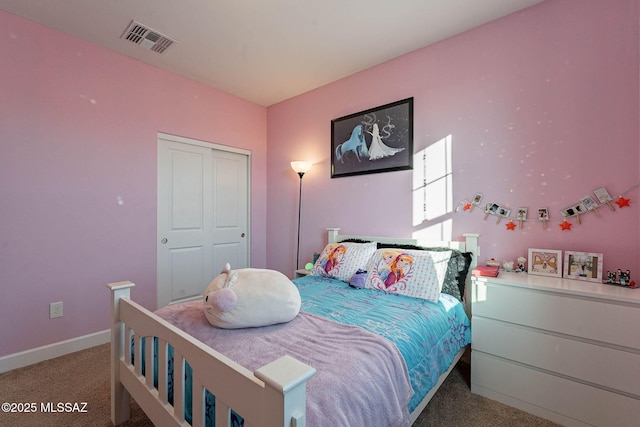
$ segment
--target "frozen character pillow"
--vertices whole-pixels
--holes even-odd
[[[389,249],[378,249],[371,258],[366,268],[368,272],[364,287],[377,289],[432,301],[438,301],[445,277],[449,260],[451,256],[451,250],[440,251]]]
[[[342,242],[328,244],[324,249],[315,264],[311,274],[335,278],[343,281],[348,282],[355,273],[360,269],[364,269],[367,263],[376,250],[377,246],[375,242],[365,243]]]

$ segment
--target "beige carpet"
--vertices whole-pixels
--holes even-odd
[[[102,345],[93,348],[12,371],[0,375],[0,401],[27,404],[35,403],[37,409],[36,413],[0,413],[0,426],[30,427],[49,426],[110,426],[109,355],[109,345]],[[470,393],[469,384],[469,364],[460,362],[413,426],[425,427],[430,426],[446,427],[451,426],[555,426],[555,424],[501,404]],[[124,426],[152,426],[151,422],[134,402],[131,406],[131,420]],[[69,403],[71,409],[81,410],[86,402],[85,413],[52,412],[44,413],[40,410],[42,405],[46,407],[50,402],[54,408],[59,403]]]

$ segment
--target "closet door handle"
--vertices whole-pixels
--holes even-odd
[[[168,239],[167,238],[163,238],[161,241],[162,244],[164,244],[168,243]]]

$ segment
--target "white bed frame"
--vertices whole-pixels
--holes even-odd
[[[306,381],[315,374],[315,369],[289,356],[278,359],[253,372],[248,370],[167,322],[130,299],[130,289],[135,285],[129,281],[107,284],[111,292],[111,420],[116,426],[129,419],[131,397],[135,400],[151,421],[157,426],[189,426],[184,417],[185,395],[184,370],[187,361],[193,370],[192,378],[193,427],[205,426],[205,388],[216,396],[216,427],[230,427],[231,407],[244,418],[246,427],[304,427],[306,423]],[[479,252],[478,234],[464,234],[466,242],[424,242],[413,239],[399,239],[339,234],[339,228],[328,228],[328,242],[332,243],[352,238],[390,243],[419,244],[423,246],[444,246],[473,253],[472,266],[476,264]],[[449,369],[411,414],[411,424],[415,421],[463,354],[464,349],[457,354]],[[174,401],[172,406],[168,401],[167,367],[168,345],[174,348]],[[131,358],[132,350],[136,361],[142,360],[142,337],[158,337],[157,373],[153,367],[154,345],[151,339],[145,340],[145,375],[142,374],[141,362],[133,365]],[[158,377],[158,388],[154,387],[154,376]]]

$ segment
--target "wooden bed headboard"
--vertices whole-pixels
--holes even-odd
[[[471,252],[473,255],[472,266],[477,265],[477,261],[479,254],[479,246],[478,244],[479,234],[469,233],[464,233],[465,241],[422,241],[412,238],[399,238],[372,236],[356,235],[340,234],[340,228],[327,228],[328,238],[328,243],[335,243],[350,239],[356,239],[391,244],[404,244],[417,245],[425,247],[447,247],[465,252]]]

